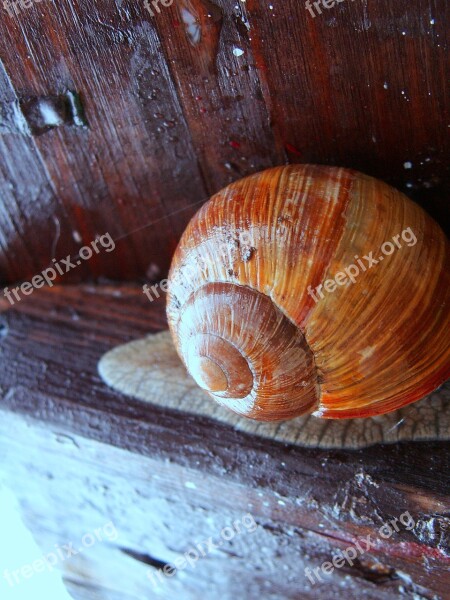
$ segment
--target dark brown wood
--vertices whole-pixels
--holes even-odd
[[[441,187],[448,173],[446,144],[448,124],[445,120],[445,45],[441,41],[445,35],[449,7],[439,2],[342,2],[312,18],[303,1],[291,0],[275,4],[272,12],[259,0],[247,0],[247,4],[258,35],[252,36],[252,47],[259,64],[266,66],[258,71],[266,82],[267,98],[272,107],[271,116],[277,137],[298,149],[300,157],[291,152],[290,157],[295,161],[335,164],[352,167],[385,180],[407,193],[416,192],[415,196],[421,198],[420,191]],[[446,208],[443,194],[440,214],[444,217]],[[413,169],[403,168],[407,162],[412,162]]]
[[[80,93],[89,128],[59,127],[30,140],[18,134],[2,133],[0,141],[0,241],[0,280],[28,279],[57,258],[76,253],[81,245],[108,231],[118,241],[115,253],[101,253],[64,277],[64,282],[102,276],[115,279],[158,278],[164,275],[177,241],[192,214],[209,195],[236,178],[281,162],[315,162],[356,168],[394,184],[424,205],[448,230],[446,197],[449,191],[445,72],[445,24],[450,19],[447,0],[342,1],[312,17],[303,1],[178,0],[151,16],[143,2],[53,2],[42,0],[12,17],[0,5],[0,115],[5,115],[12,103],[22,104],[25,98],[55,97],[74,89]]]
[[[200,561],[197,568],[180,572],[165,582],[161,597],[197,598],[202,591],[212,597],[231,598],[239,592],[244,598],[336,598],[342,596],[390,599],[415,594],[424,598],[446,598],[448,583],[448,443],[403,443],[354,451],[330,451],[296,448],[240,433],[224,425],[180,411],[157,408],[125,397],[105,387],[97,373],[97,361],[109,347],[165,327],[164,297],[150,304],[137,286],[117,287],[69,286],[40,290],[1,314],[0,372],[0,454],[5,457],[1,468],[20,500],[28,523],[44,548],[82,539],[83,534],[112,520],[120,534],[116,542],[96,547],[78,561],[64,563],[64,574],[76,598],[98,598],[108,580],[112,598],[145,597],[143,590],[150,590],[146,571],[170,562],[196,541],[212,536],[248,511],[261,527]],[[321,584],[310,585],[303,568],[314,568],[329,560],[338,548],[344,549],[371,533],[378,545],[351,566],[337,570]],[[383,540],[378,534],[380,526],[408,510],[416,523],[411,531],[402,530]],[[111,571],[126,573],[127,585],[118,576],[111,584]]]
[[[213,2],[209,0],[181,0],[174,5],[174,9],[161,12],[154,20],[176,87],[210,194],[237,178],[285,161],[287,156],[282,145],[276,143],[271,127],[270,114],[261,89],[261,84],[249,44],[250,24],[245,4],[221,0]],[[197,22],[199,41],[193,41],[189,26],[191,20]]]
[[[76,242],[77,234],[85,244],[106,231],[119,242],[115,255],[100,254],[66,277],[80,279],[90,273],[116,279],[129,279],[150,272],[155,277],[167,270],[177,240],[193,212],[207,196],[187,129],[154,26],[136,16],[136,9],[142,15],[141,7],[119,12],[115,5],[93,6],[88,2],[81,2],[74,11],[72,5],[49,4],[21,12],[13,21],[7,15],[1,20],[0,53],[5,68],[20,101],[24,96],[49,96],[71,89],[79,90],[89,125],[87,131],[76,128],[57,128],[35,139],[32,145],[46,170],[45,177],[58,199],[51,204],[47,219],[34,207],[30,192],[37,186],[26,171],[19,153],[16,160],[4,174],[3,188],[20,180],[24,192],[13,197],[18,205],[16,210],[7,205],[3,209],[5,235],[20,238],[28,253],[34,254],[41,270],[53,259],[75,254],[81,244]],[[6,248],[0,267],[4,277],[11,280],[30,277],[37,269],[24,269],[19,256],[11,265]],[[21,232],[14,223],[15,218],[23,228]]]

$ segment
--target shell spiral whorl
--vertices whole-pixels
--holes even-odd
[[[195,381],[219,402],[239,414],[260,420],[283,420],[313,411],[319,416],[336,418],[370,416],[388,412],[425,396],[449,377],[450,347],[446,333],[449,327],[449,245],[441,230],[425,212],[398,191],[365,175],[345,169],[305,165],[274,168],[238,181],[212,197],[192,219],[175,253],[169,278],[168,323],[178,352]],[[336,286],[332,293],[310,294],[332,276],[393,238],[408,227],[415,233],[416,243],[400,246],[372,269],[361,269],[357,282]]]
[[[213,394],[216,400],[241,414],[262,420],[286,419],[307,411],[317,404],[315,368],[312,354],[302,334],[277,308],[267,296],[244,286],[225,283],[211,283],[203,286],[191,296],[181,312],[178,330],[181,355],[185,357],[187,368],[199,386]]]

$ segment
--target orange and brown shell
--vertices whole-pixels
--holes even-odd
[[[450,296],[449,243],[440,228],[421,208],[398,191],[380,181],[348,169],[306,165],[273,168],[237,181],[212,197],[191,220],[174,255],[169,278],[168,321],[178,353],[195,381],[219,402],[239,414],[258,420],[284,420],[309,412],[325,418],[365,417],[389,412],[423,397],[444,382],[450,376]],[[352,272],[352,278],[337,275]]]

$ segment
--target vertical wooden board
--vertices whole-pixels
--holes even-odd
[[[81,243],[88,244],[98,235],[108,232],[118,241],[115,252],[97,254],[77,271],[78,276],[90,273],[120,279],[136,277],[149,270],[153,278],[167,270],[171,254],[189,218],[205,199],[206,195],[187,127],[182,114],[155,29],[142,14],[142,6],[127,11],[105,3],[96,7],[87,2],[76,3],[42,4],[30,8],[17,15],[14,22],[7,15],[2,22],[2,54],[6,69],[20,97],[60,94],[67,89],[79,90],[90,128],[59,127],[33,140],[50,175],[55,191],[70,216],[70,227],[81,236],[82,242],[75,247],[71,229],[62,229],[55,250],[57,258],[77,251]],[[54,223],[42,221],[37,211],[29,226],[38,229],[41,239],[54,235]],[[54,204],[52,216],[62,222],[62,211]],[[48,255],[41,269],[54,257]],[[20,275],[30,275],[29,270]]]
[[[449,128],[445,118],[444,55],[445,47],[444,28],[449,10],[444,0],[422,0],[372,3],[343,0],[312,18],[303,0],[264,3],[259,0],[176,0],[152,16],[141,1],[90,5],[87,0],[58,3],[43,0],[11,18],[4,9],[0,23],[0,54],[19,98],[62,93],[69,88],[80,92],[90,129],[62,127],[28,141],[51,184],[45,184],[45,200],[35,186],[40,177],[18,135],[4,138],[2,195],[10,200],[2,229],[9,246],[0,262],[2,278],[30,277],[55,259],[76,254],[80,246],[107,231],[118,240],[115,252],[103,252],[64,277],[65,282],[94,274],[115,278],[131,278],[148,273],[156,279],[164,275],[177,239],[195,210],[208,195],[234,179],[286,160],[335,164],[357,168],[393,183],[420,201],[442,223],[448,212],[444,195],[449,186],[444,137]],[[24,152],[20,169],[12,167],[15,153]]]
[[[227,0],[177,0],[173,5],[156,13],[152,19],[160,34],[164,50],[179,92],[180,99],[209,191],[213,193],[237,178],[286,161],[284,148],[274,139],[267,109],[250,43],[251,32],[244,3]]]
[[[14,107],[18,100],[0,61],[0,105],[2,109],[0,119],[0,185],[0,279],[15,280],[25,273],[34,273],[47,258],[51,248],[51,239],[43,240],[37,227],[33,227],[37,217],[49,221],[50,229],[53,210],[58,204],[52,185],[33,140],[17,133],[13,134],[6,133],[7,128],[2,126],[10,118],[14,121]]]
[[[427,207],[439,214],[439,191],[442,196],[449,187],[447,156],[448,123],[444,108],[446,95],[445,82],[445,25],[449,19],[449,4],[443,0],[356,2],[344,0],[312,16],[303,0],[275,0],[269,5],[258,0],[247,0],[252,49],[257,58],[276,138],[292,146],[290,161],[337,164],[358,169],[388,181],[408,193],[425,191],[419,198],[429,198],[436,206]],[[432,196],[427,192],[435,188],[438,195]]]

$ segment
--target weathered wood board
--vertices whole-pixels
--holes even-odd
[[[55,543],[78,542],[86,532],[112,521],[118,530],[118,539],[97,545],[63,564],[64,575],[75,598],[118,600],[153,598],[193,600],[202,595],[232,600],[237,594],[250,600],[262,597],[276,600],[350,597],[387,600],[410,597],[446,599],[449,587],[448,493],[449,487],[448,442],[400,442],[355,450],[304,448],[251,434],[214,419],[129,398],[105,386],[97,372],[97,362],[111,347],[166,328],[163,298],[150,304],[138,287],[78,286],[38,290],[28,299],[1,313],[0,371],[0,470],[20,501],[25,519],[44,550],[50,551]],[[196,568],[181,570],[155,590],[148,576],[183,553],[194,543],[212,536],[246,513],[252,514],[259,528],[254,533],[240,536],[198,561]],[[305,575],[304,567],[316,568],[370,533],[376,543],[370,551],[313,585]],[[379,527],[407,511],[414,520],[414,528],[400,530],[383,540]]]
[[[108,231],[117,242],[116,253],[102,253],[66,276],[65,281],[97,276],[119,279],[163,277],[177,241],[193,212],[214,192],[239,177],[285,162],[308,162],[351,167],[384,179],[419,201],[448,230],[449,153],[446,77],[446,31],[450,7],[448,0],[394,0],[325,2],[329,7],[312,16],[303,0],[176,0],[151,15],[143,1],[71,0],[28,2],[12,16],[0,4],[0,198],[0,281],[26,279],[45,268],[52,259],[76,254],[80,246]],[[65,121],[41,135],[25,136],[20,130],[23,119],[33,125],[29,99],[49,102],[71,89],[79,94],[88,127],[79,127]]]

